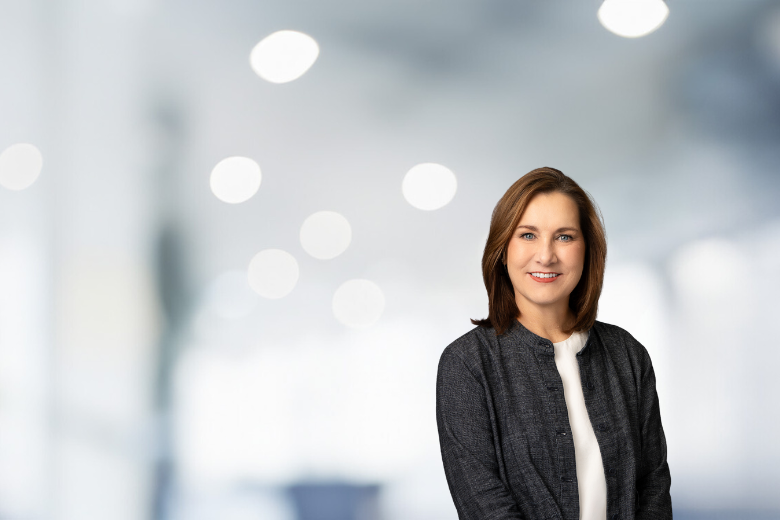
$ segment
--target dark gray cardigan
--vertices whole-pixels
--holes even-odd
[[[445,474],[460,520],[578,520],[579,501],[574,448],[561,379],[554,360],[554,348],[550,340],[535,335],[518,322],[498,338],[493,328],[476,327],[445,348],[438,363],[436,415]],[[623,328],[596,321],[582,350],[577,355],[586,408],[597,438],[607,479],[607,519],[672,519],[670,475],[653,369],[647,350]]]

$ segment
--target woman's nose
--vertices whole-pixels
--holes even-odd
[[[546,265],[555,262],[555,253],[552,241],[548,240],[544,240],[539,242],[538,260],[541,264]]]

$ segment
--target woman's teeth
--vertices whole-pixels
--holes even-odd
[[[552,278],[558,276],[558,274],[554,273],[529,273],[533,276],[539,278]]]

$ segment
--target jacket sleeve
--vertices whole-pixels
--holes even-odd
[[[522,520],[517,504],[501,479],[494,444],[494,439],[485,389],[474,376],[459,356],[448,348],[443,353],[439,362],[436,389],[436,415],[442,458],[447,481],[460,520]]]
[[[643,358],[639,398],[639,410],[641,433],[641,457],[638,465],[636,520],[649,519],[655,520],[672,519],[672,506],[670,492],[671,481],[670,472],[667,462],[667,450],[666,441],[661,421],[659,402],[656,390],[656,380],[650,357],[646,350],[642,347]]]

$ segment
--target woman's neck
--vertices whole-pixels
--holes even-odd
[[[541,337],[548,339],[554,343],[566,340],[571,334],[563,331],[569,328],[574,324],[575,318],[571,310],[566,306],[565,308],[551,309],[526,308],[521,310],[518,320],[528,330]]]

